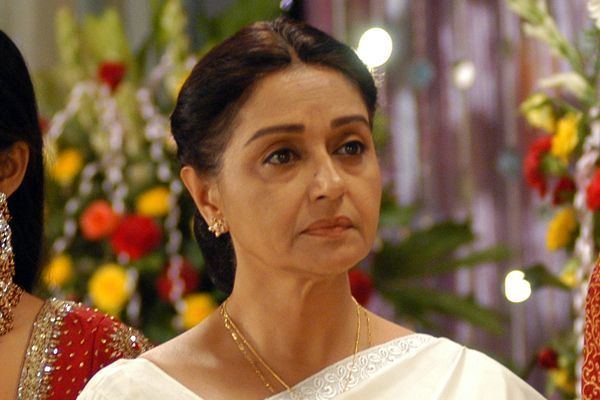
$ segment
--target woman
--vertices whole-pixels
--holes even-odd
[[[134,357],[149,346],[147,341],[135,331],[110,317],[76,303],[54,299],[44,301],[30,294],[40,268],[43,227],[43,188],[42,136],[39,126],[35,98],[31,81],[21,54],[5,33],[0,30],[0,126],[0,353],[2,357],[0,364],[0,399],[74,399],[92,375],[102,367],[121,357]]]
[[[183,86],[170,121],[183,167],[180,174],[198,209],[194,230],[215,283],[230,295],[220,309],[194,328],[132,361],[120,361],[100,372],[83,391],[79,399],[401,399],[539,399],[543,398],[513,374],[484,355],[444,339],[414,333],[364,310],[351,296],[347,272],[370,252],[376,235],[381,193],[380,172],[371,133],[376,103],[376,89],[371,75],[350,48],[310,26],[284,19],[251,24],[209,52],[196,66]]]

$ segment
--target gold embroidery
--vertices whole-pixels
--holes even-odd
[[[47,398],[50,394],[49,380],[59,351],[56,347],[59,341],[60,333],[64,318],[73,309],[73,303],[50,298],[43,305],[34,323],[23,366],[19,383],[17,400],[41,400]]]
[[[600,262],[597,262],[591,277],[587,295],[586,306],[585,340],[584,351],[585,358],[582,370],[582,396],[584,400],[598,399],[600,396]]]
[[[133,328],[124,325],[115,321],[115,326],[114,330],[110,335],[111,340],[108,344],[112,351],[111,358],[134,358],[143,352],[153,347],[150,343],[140,332]]]
[[[60,349],[57,348],[61,335],[68,334],[69,330],[63,330],[64,318],[76,308],[85,306],[78,303],[54,299],[50,299],[45,301],[34,323],[27,349],[19,383],[17,400],[43,400],[52,396],[52,389],[49,384],[52,372],[59,370],[60,366],[55,365]],[[135,358],[142,352],[152,347],[149,341],[138,331],[123,324],[110,317],[112,330],[109,334],[110,340],[102,339],[101,343],[107,343],[106,353],[112,352],[109,357],[113,359],[122,358]],[[98,350],[94,349],[94,355],[98,357]],[[66,346],[72,346],[73,342],[69,341]],[[74,353],[70,352],[69,357],[73,359]],[[65,370],[69,370],[74,367],[70,365]],[[78,343],[82,344],[86,341],[82,339]],[[108,327],[103,329],[108,333]],[[86,349],[85,355],[90,354]],[[79,364],[80,369],[84,366]],[[75,318],[74,323],[79,319]],[[98,329],[94,328],[94,332]]]

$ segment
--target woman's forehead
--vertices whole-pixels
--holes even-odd
[[[329,68],[301,65],[271,74],[259,81],[248,99],[239,111],[238,127],[245,125],[257,126],[262,124],[281,123],[301,122],[302,119],[314,117],[333,118],[339,117],[343,114],[361,114],[367,117],[368,113],[358,88],[354,85],[341,73]]]

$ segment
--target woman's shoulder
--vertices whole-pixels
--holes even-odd
[[[82,304],[70,301],[52,299],[53,308],[61,314],[60,323],[62,330],[63,341],[70,343],[77,342],[81,347],[93,348],[95,357],[99,360],[108,359],[133,358],[152,347],[149,341],[137,330],[122,323],[114,317]]]
[[[480,351],[470,348],[446,338],[441,337],[430,341],[430,345],[423,351],[422,356],[427,357],[428,361],[443,367],[441,368],[442,374],[455,383],[454,391],[469,393],[487,393],[490,387],[494,388],[496,398],[527,399],[544,399],[542,396],[517,375],[501,363]]]
[[[176,398],[184,400],[200,400],[202,399],[177,382],[149,360],[142,358],[135,359],[122,359],[101,370],[92,378],[78,398],[80,400],[100,400],[109,399],[113,400],[126,399],[146,399],[150,400],[157,399]]]
[[[19,390],[24,393],[46,393],[49,399],[57,397],[65,399],[74,398],[87,381],[101,368],[120,358],[135,357],[150,346],[148,341],[135,330],[121,323],[114,318],[75,302],[48,298],[43,304],[34,322],[22,369],[19,386]]]

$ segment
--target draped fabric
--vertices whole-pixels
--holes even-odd
[[[121,358],[133,358],[151,347],[149,343],[138,331],[124,325],[112,317],[91,309],[78,303],[53,299],[49,299],[44,303],[34,323],[21,373],[18,389],[18,399],[29,400],[67,400],[76,398],[90,378],[100,369]]]
[[[359,352],[354,363],[352,355],[325,368],[291,388],[290,392],[285,391],[267,398],[270,400],[322,400],[329,399],[344,400],[375,399],[472,400],[484,398],[488,400],[542,400],[542,396],[506,368],[483,354],[460,345],[447,339],[420,334],[411,334]],[[140,358],[133,360],[121,360],[101,371],[93,378],[80,395],[79,400],[121,400],[128,399],[165,400],[170,399],[201,400],[200,396],[193,393],[150,361]]]
[[[589,284],[585,310],[585,337],[584,354],[585,358],[582,373],[582,398],[585,400],[600,399],[600,263],[597,262]]]

